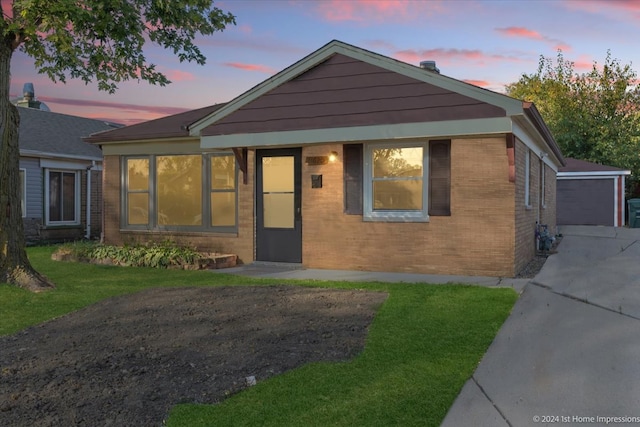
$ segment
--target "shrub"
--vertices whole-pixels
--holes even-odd
[[[71,260],[84,261],[94,261],[103,262],[107,260],[112,263],[118,265],[142,267],[165,268],[172,266],[194,265],[202,258],[201,254],[192,248],[180,246],[170,240],[165,242],[146,245],[139,244],[133,245],[116,246],[90,243],[86,242],[77,242],[61,246],[57,252],[70,254]]]

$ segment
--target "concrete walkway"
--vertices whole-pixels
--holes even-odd
[[[408,283],[448,284],[455,283],[464,283],[490,287],[512,287],[519,293],[531,279],[499,278],[494,277],[472,276],[435,275],[423,274],[398,273],[339,270],[313,269],[302,268],[297,264],[257,262],[245,265],[212,271],[217,272],[235,274],[252,277],[274,278],[287,279],[341,281]]]
[[[579,425],[640,425],[640,229],[571,226],[560,228],[563,238],[556,254],[549,258],[541,272],[528,284],[472,377],[466,384],[443,422],[442,427],[477,426],[498,426]]]

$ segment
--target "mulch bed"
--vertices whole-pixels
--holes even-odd
[[[185,402],[216,403],[258,381],[314,361],[339,361],[351,358],[363,350],[367,331],[376,311],[387,297],[386,293],[284,286],[258,287],[232,287],[164,288],[147,290],[136,294],[111,298],[70,314],[9,336],[0,337],[0,426],[160,426],[174,405]]]

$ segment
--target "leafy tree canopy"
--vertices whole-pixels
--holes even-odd
[[[204,64],[205,57],[193,40],[199,35],[210,35],[235,23],[235,16],[215,7],[212,0],[0,0],[0,129],[2,133],[0,149],[0,281],[37,291],[54,287],[51,282],[32,268],[26,256],[19,187],[19,150],[18,143],[19,113],[9,100],[11,57],[18,48],[34,59],[37,70],[49,76],[53,82],[65,82],[67,78],[78,78],[86,83],[96,81],[99,89],[113,94],[119,83],[128,80],[143,80],[163,86],[171,82],[145,56],[144,45],[155,44],[169,50],[182,61]]]
[[[211,0],[19,0],[13,0],[11,11],[4,11],[3,38],[11,41],[14,49],[18,47],[34,59],[37,71],[45,73],[54,81],[65,82],[67,77],[81,79],[86,82],[97,80],[100,89],[112,93],[116,90],[118,82],[131,79],[145,80],[151,83],[163,85],[170,83],[166,77],[156,70],[155,65],[147,62],[143,49],[145,43],[150,42],[171,50],[181,61],[194,61],[199,64],[204,64],[206,59],[194,42],[194,38],[199,34],[210,35],[235,22],[235,17],[214,6]]]
[[[636,177],[640,177],[640,89],[637,79],[637,75],[630,65],[623,65],[608,52],[604,63],[601,67],[594,61],[591,71],[580,74],[574,71],[574,63],[565,59],[561,50],[554,61],[541,55],[537,72],[533,74],[523,74],[517,82],[507,85],[506,90],[509,96],[534,102],[553,134],[565,156],[632,170],[632,180],[639,182]]]

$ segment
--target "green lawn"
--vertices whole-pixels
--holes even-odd
[[[49,260],[53,248],[29,248],[29,254],[34,266],[57,284],[58,288],[52,292],[34,294],[2,284],[0,288],[0,334],[8,334],[77,309],[108,297],[160,286],[207,286],[287,283],[296,285],[367,289],[389,292],[389,297],[380,309],[371,327],[364,352],[351,361],[342,363],[314,363],[265,381],[228,399],[220,405],[201,405],[183,404],[175,407],[167,422],[167,426],[237,426],[244,425],[301,426],[384,426],[393,425],[438,426],[465,382],[469,378],[513,306],[517,296],[512,289],[493,289],[458,285],[436,286],[409,284],[296,281],[253,279],[207,272],[127,268],[56,262]]]

